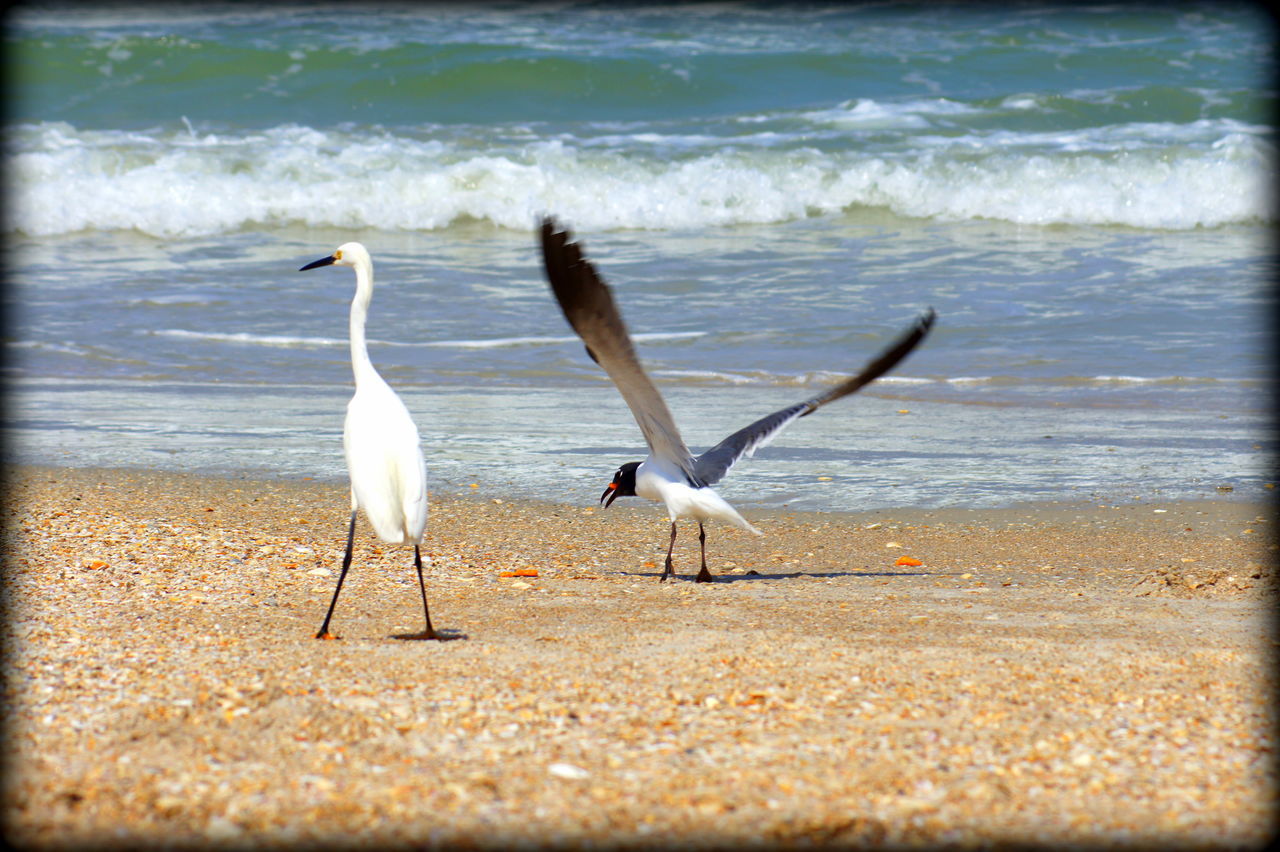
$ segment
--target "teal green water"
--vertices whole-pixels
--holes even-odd
[[[5,227],[34,235],[133,229],[163,237],[296,225],[428,230],[475,220],[522,230],[545,208],[592,228],[673,228],[772,222],[866,210],[945,220],[987,218],[1029,225],[1088,224],[1176,229],[1273,221],[1265,180],[1273,168],[1270,20],[1248,5],[987,8],[885,6],[765,8],[734,4],[683,8],[427,6],[290,7],[234,10],[17,12],[6,35],[16,213]]]
[[[263,128],[292,123],[321,129],[345,122],[396,127],[436,123],[488,126],[514,122],[693,121],[818,108],[860,98],[881,102],[935,96],[991,108],[1014,94],[1044,95],[1043,107],[1023,113],[1020,131],[1117,123],[1230,119],[1265,124],[1274,96],[1265,92],[1271,43],[1270,19],[1248,4],[1119,6],[1013,6],[1009,8],[793,5],[784,10],[740,4],[681,8],[442,5],[267,8],[230,14],[186,8],[169,17],[160,10],[80,11],[76,16],[20,12],[9,38],[9,60],[21,85],[11,109],[16,120],[68,121],[83,129],[146,129],[199,109],[200,119],[225,128]]]

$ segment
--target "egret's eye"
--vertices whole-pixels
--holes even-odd
[[[333,256],[335,260],[342,260],[342,254],[341,250],[335,250]]]

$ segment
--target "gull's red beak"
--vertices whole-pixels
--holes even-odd
[[[616,481],[609,484],[601,496],[600,501],[605,506],[603,507],[608,508],[617,496],[618,483]]]

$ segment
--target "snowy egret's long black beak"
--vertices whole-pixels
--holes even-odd
[[[304,271],[320,267],[331,265],[336,262],[336,258],[333,254],[307,264],[299,269],[299,271]]]

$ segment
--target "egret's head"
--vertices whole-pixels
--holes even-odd
[[[606,509],[617,497],[626,496],[636,496],[635,486],[636,482],[636,473],[640,462],[631,462],[623,465],[616,471],[612,481],[601,496],[600,500]]]
[[[352,242],[345,243],[336,249],[331,255],[312,262],[300,268],[301,271],[332,265],[355,267],[363,265],[367,268],[371,268],[371,259],[367,250],[360,242]]]

